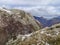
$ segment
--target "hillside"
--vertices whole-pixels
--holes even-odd
[[[60,45],[60,24],[57,24],[50,27],[47,27],[38,31],[35,32],[27,35],[18,35],[16,40],[11,39],[6,45]]]
[[[41,24],[37,21],[36,21],[32,15],[24,11],[15,9],[11,9],[11,10],[3,8],[0,8],[0,45],[5,45],[5,43],[9,40],[13,38],[15,40],[17,35],[19,34],[23,35],[31,33],[40,29],[41,29]]]

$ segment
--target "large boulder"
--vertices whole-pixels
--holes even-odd
[[[41,23],[37,24],[37,23],[33,17],[34,16],[32,16],[28,13],[25,12],[21,10],[13,9],[9,10],[1,8],[0,9],[0,45],[5,45],[5,43],[9,40],[13,38],[13,40],[15,40],[17,35],[19,34],[23,35],[31,33],[40,29],[41,29],[41,25],[38,25]]]

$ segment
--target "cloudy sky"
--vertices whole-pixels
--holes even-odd
[[[56,16],[56,15],[60,15],[60,0],[0,0],[0,7],[6,7],[6,8],[17,8],[18,9],[28,10],[31,11],[33,9],[34,11],[36,11],[36,9],[41,9],[47,11],[50,15],[55,15]],[[38,14],[37,16],[39,16]],[[41,13],[41,10],[40,10]],[[45,13],[43,14],[44,15]],[[35,9],[35,10],[34,9]],[[40,14],[40,13],[39,13]]]
[[[4,6],[4,5],[8,7],[18,7],[16,6],[21,7],[28,7],[41,6],[59,6],[60,2],[60,0],[0,0],[0,6]]]

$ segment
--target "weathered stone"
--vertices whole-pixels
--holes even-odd
[[[15,10],[14,8],[14,11],[12,11],[13,9],[11,11],[6,9],[1,8],[0,11],[0,45],[4,45],[7,41],[13,38],[13,40],[15,40],[17,35],[20,34],[24,35],[27,34],[28,34],[40,29],[41,27],[42,26],[38,25],[33,17],[34,16],[29,16],[31,15],[21,10]]]

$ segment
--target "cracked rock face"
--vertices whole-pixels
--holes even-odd
[[[29,13],[27,13],[21,10],[17,10],[15,9],[9,10],[1,8],[0,11],[0,43],[1,45],[5,45],[6,42],[12,38],[14,39],[12,40],[15,40],[17,35],[19,34],[23,35],[28,34],[40,29],[41,28],[40,23],[36,22],[34,18],[33,19],[33,15],[32,17]]]

